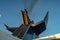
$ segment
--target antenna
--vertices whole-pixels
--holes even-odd
[[[38,1],[39,0],[24,0],[24,9],[27,9],[28,13],[30,13],[35,5]]]

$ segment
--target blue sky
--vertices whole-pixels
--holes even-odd
[[[60,0],[38,0],[38,1],[35,5],[32,10],[29,14],[30,19],[33,20],[34,20],[35,23],[41,20],[43,20],[44,17],[47,11],[49,11],[49,17],[46,31],[44,31],[41,35],[40,33],[40,37],[41,37],[54,34],[59,33],[60,33]],[[4,23],[6,23],[8,26],[13,27],[19,27],[22,23],[21,12],[19,11],[24,9],[24,0],[0,0],[0,16],[1,14],[0,21],[0,30],[1,30],[8,33],[9,34],[11,34],[11,32],[7,31],[3,24]],[[29,3],[28,1],[27,3]],[[28,7],[28,9],[29,9],[29,8]]]

